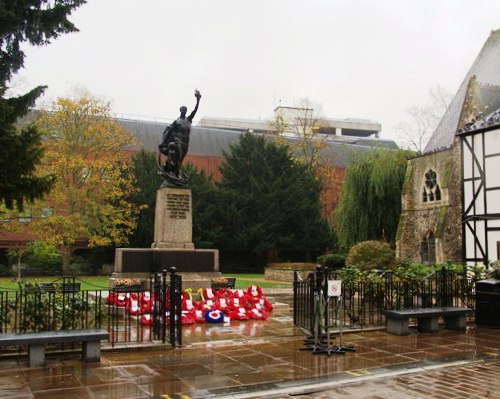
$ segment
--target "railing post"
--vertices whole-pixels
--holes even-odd
[[[294,271],[293,292],[293,321],[294,325],[297,325],[298,297],[298,271]]]
[[[182,281],[181,276],[176,274],[176,268],[171,266],[170,271],[169,303],[170,305],[170,342],[173,347],[182,346],[182,329],[181,318],[182,312],[181,305],[181,301]]]
[[[162,343],[166,343],[166,328],[167,324],[169,325],[171,330],[174,318],[175,318],[173,309],[171,301],[171,297],[169,295],[167,284],[167,271],[163,268],[161,278],[161,287],[160,291],[161,295],[161,311],[162,329],[161,331]],[[169,309],[168,319],[167,317],[167,309]]]

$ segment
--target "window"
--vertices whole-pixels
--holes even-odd
[[[437,201],[441,201],[441,190],[437,181],[437,174],[434,170],[430,169],[425,173],[424,180],[424,185],[423,189],[422,200],[424,203]]]
[[[431,232],[422,240],[420,250],[421,262],[425,264],[434,264],[436,261],[436,246],[434,233]]]

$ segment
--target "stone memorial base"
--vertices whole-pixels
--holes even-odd
[[[218,272],[195,273],[185,272],[180,272],[179,275],[182,276],[182,285],[183,289],[191,288],[194,295],[199,288],[209,288],[211,285],[211,279],[220,277],[222,273]],[[141,280],[142,284],[140,289],[150,290],[150,279],[151,275],[147,273],[118,273],[114,272],[109,280],[109,287],[114,288],[117,280],[126,279],[134,279]]]
[[[115,260],[113,278],[139,278],[143,280],[148,279],[152,273],[160,273],[164,270],[169,271],[171,267],[175,267],[177,271],[183,278],[183,287],[206,288],[210,283],[211,278],[220,276],[219,267],[219,251],[215,249],[195,249],[192,240],[192,197],[190,188],[162,187],[157,192],[155,214],[154,242],[150,248],[118,248],[115,252]],[[111,286],[114,281],[110,281]]]
[[[117,248],[115,252],[115,258],[114,273],[145,273],[149,274],[165,270],[169,271],[170,267],[176,267],[178,272],[189,272],[193,273],[200,272],[219,272],[219,252],[215,249],[168,249],[146,248]]]

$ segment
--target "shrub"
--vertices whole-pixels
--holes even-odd
[[[0,276],[10,276],[12,273],[11,269],[7,266],[2,264],[0,264]]]
[[[498,261],[491,262],[488,267],[486,274],[488,278],[496,279],[500,279],[500,261],[496,260]]]
[[[411,263],[407,264],[401,264],[397,266],[396,272],[399,277],[409,280],[421,278],[426,277],[433,273],[436,269],[434,266],[417,263]]]
[[[55,272],[60,271],[62,264],[62,259],[60,254],[53,245],[43,242],[39,241],[35,241],[29,244],[29,249],[25,261],[29,268],[42,269],[46,271],[50,271]]]
[[[346,261],[347,265],[363,270],[377,269],[382,270],[390,269],[394,268],[395,262],[395,252],[388,243],[380,241],[370,240],[372,241],[366,241],[355,244],[349,251]]]
[[[335,254],[329,254],[320,256],[317,258],[317,262],[323,266],[327,267],[328,269],[335,270],[343,268],[345,266],[346,262],[345,256],[337,253],[333,253]]]
[[[73,256],[71,260],[71,262],[69,266],[69,272],[73,275],[88,275],[93,273],[93,266],[91,262],[83,257],[79,256]]]

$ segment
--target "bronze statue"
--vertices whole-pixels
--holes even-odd
[[[164,130],[162,137],[162,141],[159,145],[159,152],[167,157],[163,165],[159,161],[159,173],[164,179],[162,186],[187,186],[187,179],[181,170],[182,163],[188,151],[190,131],[192,121],[198,109],[201,96],[199,91],[195,89],[196,105],[190,115],[186,117],[187,107],[183,106],[180,107],[180,117],[178,118]]]

